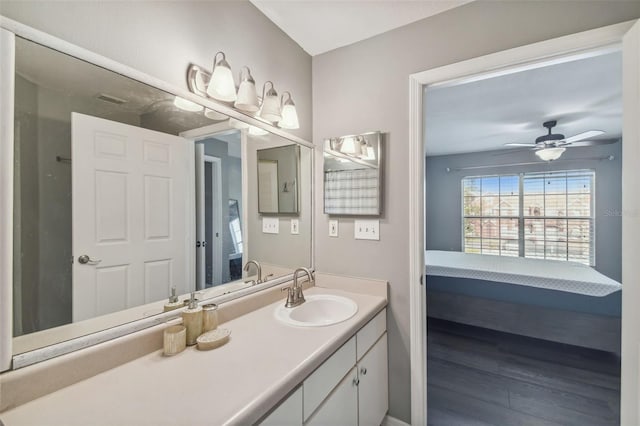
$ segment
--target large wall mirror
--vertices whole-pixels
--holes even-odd
[[[197,289],[201,300],[250,288],[258,282],[255,268],[243,268],[250,259],[260,262],[263,282],[288,275],[298,266],[312,267],[312,148],[270,132],[250,132],[248,124],[159,89],[17,36],[15,43],[13,274],[13,354],[19,354],[75,337],[162,313],[173,288],[181,300]],[[280,217],[280,234],[263,234],[258,206],[258,153],[265,149],[288,150],[294,147],[297,157],[295,179],[287,183],[287,191],[296,191],[291,206],[299,223],[298,234],[289,233],[288,217]]]

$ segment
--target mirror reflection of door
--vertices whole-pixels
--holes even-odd
[[[205,178],[204,182],[205,216],[205,237],[206,245],[204,246],[205,256],[206,288],[222,283],[222,196],[221,159],[216,157],[204,155],[204,172]]]
[[[229,230],[231,234],[233,245],[233,251],[229,255],[230,279],[232,280],[242,279],[242,266],[243,246],[242,227],[240,219],[240,212],[237,199],[228,199],[229,207]]]
[[[73,322],[163,299],[174,285],[180,293],[188,291],[189,275],[184,255],[184,237],[188,231],[188,196],[184,189],[190,173],[188,161],[194,145],[184,138],[77,113],[72,113],[72,198],[73,296]]]

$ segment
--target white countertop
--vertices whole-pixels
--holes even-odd
[[[173,357],[164,357],[160,350],[0,414],[0,418],[6,426],[27,425],[189,425],[252,424],[260,418],[387,304],[385,298],[314,287],[304,294],[342,294],[358,303],[358,311],[355,316],[344,322],[326,327],[293,327],[278,322],[274,317],[274,310],[282,300],[220,325],[231,330],[231,340],[225,346],[209,351],[198,351],[194,346]]]

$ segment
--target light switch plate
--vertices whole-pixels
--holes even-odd
[[[300,234],[299,233],[299,219],[291,219],[291,234],[296,235]]]
[[[354,238],[362,240],[379,240],[379,220],[354,220]]]
[[[339,227],[338,220],[329,220],[329,236],[332,237],[338,237],[338,229]]]
[[[276,216],[276,218],[270,217],[263,217],[262,220],[262,229],[263,233],[272,234],[278,234],[279,232],[279,220]]]

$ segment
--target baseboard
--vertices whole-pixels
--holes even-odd
[[[394,417],[387,415],[383,420],[381,426],[410,426],[409,424],[402,421]]]

